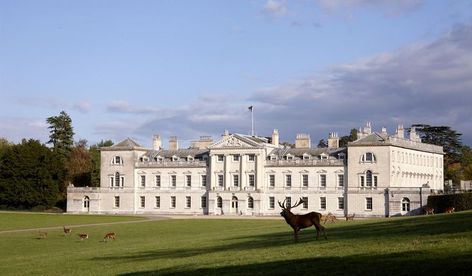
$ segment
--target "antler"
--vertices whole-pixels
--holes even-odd
[[[302,204],[303,202],[304,204],[304,202],[303,198],[300,198],[298,202],[294,205],[288,208],[290,209],[294,208]]]
[[[283,209],[288,209],[285,207],[285,203],[286,199],[285,198],[282,204],[279,200],[278,202],[279,206]]]

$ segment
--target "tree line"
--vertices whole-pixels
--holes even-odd
[[[74,141],[74,134],[71,117],[63,111],[58,115],[47,118],[50,140],[45,144],[33,139],[23,139],[19,144],[14,144],[3,138],[0,138],[0,209],[48,209],[55,206],[64,209],[66,204],[67,186],[72,183],[76,186],[100,186],[100,157],[99,148],[103,146],[112,146],[113,142],[108,140],[89,146],[86,140]]]
[[[3,138],[0,138],[0,209],[47,209],[55,206],[65,210],[67,186],[72,183],[77,187],[100,187],[100,155],[99,148],[113,145],[112,140],[106,140],[90,146],[85,139],[74,142],[74,134],[71,117],[63,111],[58,115],[47,118],[50,140],[45,144],[33,139],[23,139],[19,144],[14,144]],[[444,159],[444,173],[445,179],[451,179],[453,183],[457,185],[461,179],[472,179],[472,148],[461,143],[461,134],[446,126],[433,126],[422,124],[412,125],[420,136],[423,142],[443,146],[445,154]],[[357,129],[351,129],[350,134],[340,137],[340,147],[346,147],[348,143],[357,140]],[[326,141],[320,140],[318,147],[327,147]]]

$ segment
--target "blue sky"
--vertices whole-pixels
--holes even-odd
[[[293,141],[297,133],[311,134],[313,144],[333,131],[343,135],[371,120],[374,130],[386,127],[391,134],[398,123],[408,126],[415,123],[451,126],[463,135],[463,142],[472,145],[472,1],[376,0],[342,0],[152,1],[15,1],[2,0],[0,6],[0,136],[17,143],[22,138],[34,138],[46,142],[48,138],[46,118],[65,110],[72,117],[76,140],[87,139],[91,144],[107,138],[116,141],[130,137],[145,146],[151,146],[152,134],[160,134],[165,141],[171,135],[177,135],[184,145],[202,135],[211,135],[216,140],[226,128],[231,132],[249,133],[251,128],[248,106],[254,105],[256,134],[269,136],[274,128],[279,129],[282,140]]]

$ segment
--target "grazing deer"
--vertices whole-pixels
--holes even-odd
[[[450,207],[446,209],[445,212],[446,213],[453,213],[455,209],[454,207]]]
[[[351,215],[352,216],[346,215],[345,219],[346,217],[346,221],[353,220],[354,220],[355,214],[355,213]]]
[[[103,240],[104,242],[109,240],[111,239],[115,240],[116,236],[117,235],[113,232],[109,232],[111,233],[108,233],[105,235]]]
[[[72,231],[73,230],[69,228],[65,228],[65,226],[63,226],[64,235],[70,235]]]
[[[44,239],[47,238],[48,234],[48,232],[44,231],[40,231],[40,230],[38,231],[39,237],[40,239]]]
[[[335,223],[337,220],[336,215],[335,217],[332,213],[328,213],[326,216],[322,217],[323,224],[326,224],[327,222],[331,222]]]
[[[423,209],[425,213],[425,215],[429,215],[429,214],[433,215],[434,213],[434,208],[430,207],[426,207],[428,206],[424,207]]]
[[[88,234],[84,233],[82,233],[78,234],[78,235],[81,241],[82,240],[88,239]]]
[[[304,202],[302,198],[300,198],[299,202],[292,206],[285,206],[285,199],[283,203],[277,202],[282,209],[281,216],[283,216],[286,222],[293,228],[294,232],[294,238],[296,243],[298,240],[298,233],[301,229],[309,227],[313,225],[316,229],[317,233],[316,239],[318,240],[320,232],[322,231],[324,235],[325,239],[327,239],[325,229],[320,223],[321,218],[322,214],[315,212],[311,212],[307,214],[301,215],[296,215],[291,212],[291,209],[298,206]]]

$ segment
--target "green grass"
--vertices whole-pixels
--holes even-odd
[[[210,219],[167,220],[125,224],[73,227],[73,233],[86,232],[91,236],[88,240],[81,241],[74,235],[65,237],[60,230],[50,231],[47,239],[38,239],[37,232],[6,233],[0,234],[0,274],[7,275],[167,275],[357,275],[412,275],[416,274],[439,275],[469,275],[472,259],[472,211],[454,214],[341,222],[326,225],[329,239],[316,241],[314,228],[304,230],[299,234],[299,243],[294,243],[292,231],[282,218],[278,220],[246,220]],[[103,235],[110,230],[117,233],[117,241],[102,242]],[[90,215],[90,221],[95,223],[97,217]],[[5,214],[0,214],[1,222]],[[20,215],[19,220],[26,219]]]

